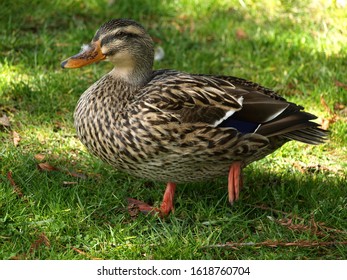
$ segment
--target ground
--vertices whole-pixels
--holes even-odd
[[[342,1],[290,1],[289,5],[276,1],[122,1],[34,1],[29,8],[25,1],[5,1],[0,4],[0,233],[0,259],[346,259],[347,213],[347,132],[346,110],[347,100],[346,58],[347,50],[347,10]],[[330,130],[329,141],[324,145],[312,146],[291,142],[270,156],[247,167],[240,200],[231,207],[227,201],[227,176],[208,182],[178,185],[174,213],[164,220],[149,216],[133,217],[127,210],[127,197],[133,197],[158,206],[166,184],[134,178],[115,170],[89,154],[76,137],[72,116],[78,97],[91,84],[112,68],[110,64],[104,63],[70,71],[60,69],[60,62],[79,51],[81,45],[90,41],[98,27],[107,20],[120,17],[136,19],[148,29],[156,44],[164,50],[165,58],[155,63],[155,69],[168,68],[195,73],[232,75],[245,78],[275,89],[288,100],[302,105],[309,111],[319,116],[318,122]]]

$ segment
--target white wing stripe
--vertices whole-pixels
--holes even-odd
[[[227,112],[226,113],[222,118],[216,121],[213,125],[215,127],[216,127],[231,116],[237,111],[241,110],[243,108],[241,107],[239,108],[241,109],[237,109],[231,110]],[[240,105],[242,105],[243,101],[244,98],[242,96],[238,98],[237,101]]]

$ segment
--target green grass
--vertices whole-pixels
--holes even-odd
[[[336,104],[347,106],[347,89],[335,81],[346,84],[347,60],[347,9],[336,6],[334,1],[287,1],[172,1],[112,1],[101,0],[87,1],[34,1],[28,6],[27,1],[4,1],[0,5],[0,118],[4,113],[11,121],[11,127],[0,126],[0,259],[295,259],[347,259],[347,245],[325,245],[321,242],[339,242],[347,240],[347,127],[346,110],[336,110],[339,119],[330,125],[330,139],[325,145],[309,146],[298,143],[289,143],[272,155],[245,168],[245,183],[240,200],[231,207],[227,203],[226,177],[210,182],[178,185],[175,213],[164,220],[141,215],[135,220],[127,212],[126,197],[134,197],[157,205],[163,196],[164,183],[149,182],[120,173],[88,154],[75,135],[72,114],[79,96],[88,86],[112,68],[110,64],[103,63],[72,71],[60,70],[60,62],[78,51],[81,45],[91,40],[97,28],[108,19],[123,17],[136,19],[142,23],[165,51],[165,59],[155,64],[155,68],[172,68],[194,73],[221,74],[243,77],[276,89],[289,100],[303,105],[309,111],[325,119],[332,117],[320,102],[321,95],[332,110]],[[38,154],[46,155],[44,161],[60,169],[59,171],[40,171],[36,166],[41,162],[34,157]],[[225,246],[229,242],[253,242],[257,245],[232,248]],[[299,242],[297,246],[269,247],[260,242],[288,243]],[[321,246],[303,247],[301,241],[320,242]],[[13,142],[13,131],[20,135],[21,140],[16,147]],[[6,176],[11,172],[16,189]],[[69,171],[81,173],[78,177],[69,175]]]

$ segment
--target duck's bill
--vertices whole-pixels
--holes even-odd
[[[61,67],[64,68],[78,68],[97,62],[105,59],[107,57],[103,54],[102,54],[99,41],[95,41],[97,42],[92,42],[91,44],[83,46],[81,52],[67,59],[61,63]]]

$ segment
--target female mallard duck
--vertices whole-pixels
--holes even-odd
[[[160,210],[135,200],[129,200],[137,205],[142,212],[155,211],[166,216],[173,208],[173,201],[176,183],[206,180],[228,174],[228,191],[230,204],[239,198],[239,191],[242,184],[241,171],[245,166],[268,155],[290,140],[296,140],[310,144],[318,144],[324,142],[328,134],[310,120],[317,119],[315,115],[302,111],[304,107],[288,102],[273,91],[251,82],[235,77],[191,74],[170,70],[153,70],[154,51],[152,39],[141,25],[130,19],[115,19],[103,24],[96,33],[91,43],[83,47],[80,53],[62,62],[62,68],[77,68],[106,59],[115,65],[112,71],[104,76],[85,91],[80,98],[74,114],[74,122],[78,136],[90,152],[117,168],[133,175],[149,179],[168,182]]]

